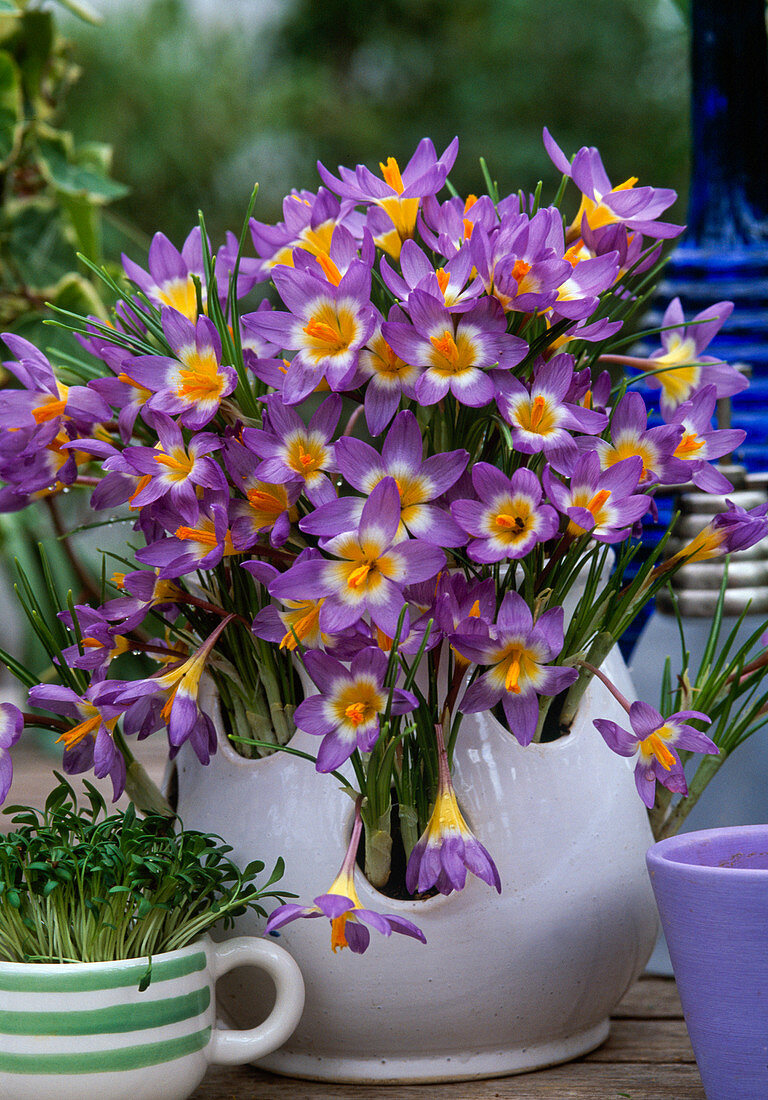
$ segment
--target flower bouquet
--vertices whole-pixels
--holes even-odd
[[[123,554],[89,603],[64,603],[57,623],[44,623],[29,585],[20,595],[56,670],[41,679],[4,654],[29,691],[30,713],[4,703],[0,733],[2,797],[11,783],[10,754],[24,723],[57,732],[66,772],[111,776],[114,790],[154,804],[130,746],[153,733],[167,737],[169,758],[185,746],[206,766],[217,748],[217,731],[199,686],[213,683],[226,735],[243,756],[302,755],[351,795],[356,810],[348,850],[335,881],[317,884],[317,896],[273,910],[270,931],[302,917],[330,919],[333,946],[363,953],[374,931],[424,938],[416,921],[361,905],[353,880],[361,834],[365,877],[392,898],[460,892],[470,874],[501,891],[493,853],[466,823],[452,783],[452,766],[464,716],[491,711],[520,746],[566,738],[590,679],[602,678],[626,712],[626,721],[596,720],[594,734],[621,756],[634,757],[638,794],[661,820],[687,791],[683,762],[690,751],[713,755],[719,748],[703,731],[710,719],[684,691],[671,712],[625,697],[600,668],[634,617],[684,563],[749,547],[768,534],[768,504],[748,512],[731,505],[684,549],[665,561],[663,541],[637,565],[643,519],[655,515],[654,493],[674,483],[721,495],[731,487],[713,461],[734,451],[744,433],[710,425],[716,401],[747,385],[739,371],[703,353],[732,308],[721,302],[686,323],[677,300],[664,315],[658,350],[645,359],[626,354],[638,335],[630,329],[659,279],[661,243],[681,230],[659,218],[675,199],[672,191],[610,182],[595,148],[583,148],[569,161],[545,129],[544,146],[563,180],[551,205],[536,193],[500,195],[483,162],[486,194],[461,198],[449,184],[458,142],[439,155],[425,138],[402,171],[392,157],[377,172],[319,167],[323,187],[286,196],[283,222],[269,226],[253,219],[255,192],[242,230],[213,252],[202,218],[179,251],[159,232],[152,241],[146,269],[125,257],[122,276],[99,272],[114,302],[109,318],[57,312],[56,322],[76,333],[80,347],[54,364],[18,334],[4,336],[19,387],[0,393],[0,507],[7,512],[76,492],[132,529]],[[764,699],[755,695],[762,668],[737,657],[708,694],[714,711],[752,691],[751,729],[759,723]],[[660,393],[660,417],[651,422],[638,382]],[[296,728],[313,738],[314,754],[290,745]],[[567,622],[562,607],[578,583],[580,595]],[[574,190],[579,204],[570,220],[563,209]]]

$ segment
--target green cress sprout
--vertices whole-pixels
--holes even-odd
[[[230,928],[234,918],[249,909],[266,916],[261,904],[266,899],[293,896],[269,890],[283,875],[284,863],[280,858],[266,883],[258,888],[252,880],[265,869],[262,861],[253,861],[241,872],[227,856],[231,849],[214,836],[177,827],[167,817],[154,813],[140,819],[131,803],[125,811],[106,815],[106,803],[98,790],[86,780],[88,806],[78,806],[76,793],[67,781],[57,773],[58,784],[47,797],[44,811],[16,805],[6,809],[16,830],[0,838],[0,959],[15,962],[95,962],[144,957],[181,948],[219,922]]]

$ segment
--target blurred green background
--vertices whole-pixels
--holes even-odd
[[[635,174],[642,183],[674,187],[684,198],[687,188],[688,126],[688,61],[686,20],[674,0],[377,0],[370,6],[351,0],[89,0],[104,16],[100,28],[67,18],[61,20],[83,74],[66,101],[67,125],[79,139],[112,143],[114,151],[113,177],[129,186],[131,195],[110,207],[108,222],[118,216],[148,234],[160,228],[179,244],[203,207],[214,240],[227,228],[238,229],[254,180],[261,186],[256,215],[261,220],[278,220],[283,197],[291,187],[317,188],[316,159],[331,167],[377,162],[392,154],[403,164],[422,135],[431,135],[439,151],[458,133],[461,153],[450,178],[462,194],[482,187],[477,158],[484,154],[502,189],[533,188],[539,178],[555,185],[555,176],[540,142],[545,123],[569,156],[582,144],[597,144],[614,183]],[[683,200],[672,213],[684,218]]]

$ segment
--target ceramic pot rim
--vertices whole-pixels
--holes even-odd
[[[52,963],[24,962],[13,962],[0,959],[0,973],[28,973],[30,967],[34,967],[35,973],[47,976],[61,973],[64,967],[67,973],[90,971],[121,971],[132,968],[146,968],[150,960],[153,966],[163,961],[174,959],[205,950],[207,946],[213,942],[208,935],[203,934],[187,945],[170,951],[124,959],[108,960],[88,962],[56,962]]]
[[[230,766],[247,769],[257,766],[263,770],[273,767],[279,768],[281,760],[290,755],[283,752],[276,745],[276,751],[265,757],[248,757],[240,753],[224,731],[217,697],[215,703],[208,703],[214,708],[211,715],[213,719],[216,732],[217,750]],[[595,731],[582,729],[578,725],[574,725],[569,732],[553,741],[532,743],[527,746],[520,746],[510,731],[488,711],[488,716],[494,727],[495,735],[511,739],[522,750],[532,755],[553,756],[560,752],[566,752],[575,744],[592,735]],[[297,729],[285,748],[296,748],[300,744],[303,751],[318,750],[321,738]],[[354,773],[348,761],[344,761],[337,769],[342,775],[346,773],[352,778]],[[305,761],[306,766],[311,766],[311,761]]]
[[[745,854],[764,855],[768,861],[768,823],[755,825],[721,827],[684,833],[658,841],[647,851],[646,860],[650,873],[663,869],[667,873],[684,872],[687,878],[691,876],[768,883],[768,867],[735,866],[732,861]],[[709,863],[701,862],[710,844],[712,848],[713,857],[717,862]]]

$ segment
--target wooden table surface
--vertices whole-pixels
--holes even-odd
[[[213,1067],[190,1100],[706,1100],[685,1027],[673,979],[644,977],[629,991],[613,1017],[609,1039],[601,1047],[579,1060],[546,1070],[507,1077],[457,1083],[398,1086],[341,1085],[310,1082],[270,1074],[251,1067]]]
[[[706,1100],[685,1027],[673,979],[644,977],[629,991],[614,1015],[609,1038],[601,1047],[579,1060],[546,1070],[507,1077],[452,1084],[431,1084],[416,1086],[376,1086],[323,1084],[276,1076],[252,1067],[212,1067],[191,1100]],[[55,758],[21,743],[13,749],[14,781],[7,803],[19,802],[41,806],[53,782],[51,767],[61,767]],[[148,739],[142,761],[156,780],[161,776],[165,755]],[[0,829],[9,827],[9,820],[0,818]],[[109,800],[109,784],[99,784]]]

